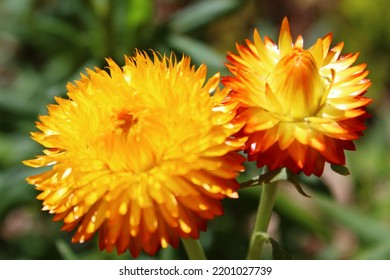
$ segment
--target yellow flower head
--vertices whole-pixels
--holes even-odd
[[[68,99],[56,98],[57,104],[48,106],[48,115],[40,117],[37,126],[40,131],[32,134],[33,139],[47,148],[35,159],[23,161],[27,165],[33,167],[51,166],[50,170],[26,179],[41,192],[37,198],[43,201],[43,209],[55,214],[54,220],[64,220],[63,229],[69,231],[77,228],[72,242],[84,242],[99,232],[99,248],[111,251],[116,247],[119,254],[129,249],[134,257],[142,250],[153,256],[160,247],[177,246],[180,238],[198,238],[199,230],[206,230],[206,221],[222,214],[221,199],[228,197],[237,197],[235,176],[243,170],[244,157],[235,152],[242,147],[245,139],[235,139],[231,137],[243,126],[230,123],[235,116],[235,104],[221,105],[228,92],[218,88],[219,74],[206,81],[206,68],[203,64],[197,69],[190,65],[190,58],[184,57],[178,63],[174,57],[159,56],[154,53],[151,60],[145,53],[137,52],[134,57],[126,57],[126,65],[121,69],[112,60],[108,60],[110,74],[100,69],[88,70],[88,76],[83,76],[74,84],[68,84]]]
[[[259,167],[267,165],[270,170],[285,167],[296,173],[302,171],[308,175],[313,174],[320,176],[323,171],[325,161],[338,165],[345,165],[344,150],[351,150],[355,148],[352,141],[358,139],[365,127],[364,120],[368,117],[365,108],[372,100],[362,97],[371,84],[366,77],[369,72],[365,70],[366,64],[351,66],[356,60],[359,54],[340,55],[343,47],[341,43],[330,49],[332,34],[328,34],[308,49],[303,49],[303,38],[299,35],[293,44],[288,21],[285,17],[282,24],[278,44],[267,37],[263,41],[255,29],[254,34],[254,42],[247,40],[246,45],[237,45],[238,54],[228,53],[228,68],[233,76],[223,78],[222,83],[232,89],[231,100],[238,101],[239,105],[237,120],[247,122],[240,134],[248,136],[245,149],[250,160],[256,161]]]

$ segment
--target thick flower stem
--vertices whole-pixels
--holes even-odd
[[[262,184],[262,191],[260,201],[258,208],[256,219],[250,242],[247,258],[253,260],[260,259],[264,242],[267,240],[267,231],[275,201],[277,190],[276,183]]]
[[[200,240],[189,238],[181,238],[181,240],[183,244],[188,257],[191,260],[206,260],[206,257],[202,246],[199,241]]]

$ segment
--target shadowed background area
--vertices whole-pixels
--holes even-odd
[[[368,109],[371,116],[364,136],[356,142],[357,152],[347,152],[347,164],[352,174],[344,177],[326,169],[322,177],[301,177],[304,189],[312,198],[303,197],[288,183],[281,183],[269,232],[295,259],[390,259],[390,156],[388,144],[390,129],[389,93],[390,79],[388,73],[390,65],[390,9],[385,9],[387,0],[334,0],[330,1],[312,0],[276,0],[272,1],[250,0],[111,0],[1,0],[0,5],[0,259],[130,259],[130,253],[120,255],[98,251],[97,237],[85,244],[70,244],[72,234],[60,230],[61,222],[53,222],[51,214],[41,211],[41,202],[36,200],[37,191],[23,179],[38,172],[21,164],[21,160],[32,158],[41,151],[41,147],[29,138],[29,131],[36,131],[35,125],[38,115],[47,114],[46,105],[54,102],[54,96],[66,96],[66,82],[77,80],[86,68],[106,66],[104,58],[111,57],[120,65],[124,64],[124,54],[133,55],[135,48],[146,50],[152,49],[168,55],[172,50],[179,57],[183,54],[190,55],[194,64],[207,63],[210,76],[216,72],[228,75],[224,66],[226,51],[235,51],[235,42],[243,43],[246,38],[252,39],[253,29],[276,40],[283,17],[289,17],[293,38],[302,33],[307,48],[319,38],[333,31],[332,45],[344,40],[343,54],[360,52],[358,63],[367,63],[372,84],[366,96],[375,100]],[[239,190],[240,200],[224,200],[225,214],[209,222],[208,231],[201,234],[200,240],[209,259],[244,259],[257,206],[259,188]],[[161,250],[153,259],[187,259],[183,247]],[[253,165],[248,164],[246,173],[239,178],[242,182],[260,173]],[[268,245],[265,257],[272,258]],[[152,258],[142,254],[140,258]]]

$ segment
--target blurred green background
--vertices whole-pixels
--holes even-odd
[[[282,18],[288,15],[293,35],[303,34],[307,48],[319,37],[333,31],[333,45],[341,41],[345,42],[344,52],[360,52],[359,62],[367,62],[373,84],[367,95],[375,100],[368,108],[371,116],[365,136],[356,142],[358,151],[346,153],[351,175],[344,177],[333,173],[327,168],[322,177],[302,177],[303,187],[312,198],[301,197],[289,183],[281,183],[269,232],[295,259],[390,259],[390,160],[389,145],[390,122],[389,97],[390,9],[386,9],[387,0],[275,0],[271,1],[249,0],[88,0],[0,0],[0,259],[131,259],[129,252],[119,256],[115,253],[99,252],[96,239],[84,244],[70,244],[71,234],[60,231],[61,222],[53,222],[51,214],[41,211],[41,203],[34,198],[39,193],[23,179],[37,171],[22,165],[20,161],[41,153],[41,147],[29,139],[29,132],[34,130],[38,114],[46,114],[46,105],[54,102],[53,96],[64,96],[66,82],[77,80],[86,67],[105,67],[104,57],[111,57],[123,66],[123,54],[133,55],[135,48],[147,50],[152,49],[165,53],[176,52],[180,57],[183,53],[191,56],[194,64],[207,63],[210,75],[217,71],[227,74],[223,65],[227,50],[235,51],[235,43],[250,38],[255,27],[264,35],[277,39]],[[240,200],[224,200],[225,214],[209,222],[209,230],[200,236],[209,259],[245,259],[251,225],[257,207],[259,188],[240,190]],[[153,259],[187,259],[181,245],[177,250],[170,248],[159,252]],[[252,165],[248,165],[248,172],[239,179],[244,180],[259,173]],[[269,245],[265,253],[265,258],[271,258]],[[150,259],[148,255],[140,255],[141,259]]]

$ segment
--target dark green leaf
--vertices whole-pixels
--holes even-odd
[[[287,179],[287,173],[285,168],[280,168],[275,170],[269,171],[263,174],[259,177],[259,181],[263,183],[271,183]]]
[[[240,184],[242,188],[255,186],[259,185],[264,184],[275,182],[282,180],[286,180],[287,178],[287,174],[285,170],[286,169],[278,169],[270,171],[258,176],[256,176],[247,181]]]
[[[287,173],[287,179],[290,183],[294,184],[293,185],[300,194],[306,197],[308,197],[310,198],[311,196],[305,193],[302,188],[296,175],[296,174],[288,170]]]
[[[194,39],[190,37],[186,36],[172,34],[167,39],[169,44],[175,49],[187,55],[191,56],[195,63],[206,63],[209,69],[213,68],[216,69],[220,69],[223,67],[224,59],[223,55],[219,54],[208,45],[200,41]]]
[[[339,165],[335,165],[331,164],[331,169],[337,173],[344,176],[350,175],[350,173],[349,169],[345,166]]]
[[[327,215],[334,221],[340,224],[344,227],[352,231],[362,240],[366,242],[375,242],[384,240],[389,237],[390,230],[389,226],[381,222],[376,218],[369,214],[365,213],[360,209],[355,208],[351,206],[346,207],[334,201],[329,198],[319,194],[312,198],[316,201],[315,202],[324,212]]]
[[[364,260],[386,260],[390,259],[390,239],[386,237],[383,241],[372,244],[366,249],[362,250],[357,256],[357,259]]]
[[[244,188],[258,185],[272,183],[284,180],[286,180],[293,184],[293,185],[297,190],[300,194],[306,197],[312,197],[305,193],[301,186],[297,177],[296,174],[285,168],[280,168],[275,170],[269,171],[259,176],[254,177],[248,181],[241,183],[241,188]]]
[[[129,26],[133,28],[137,27],[141,25],[150,20],[153,10],[153,4],[151,0],[133,0],[129,2],[128,17],[127,16]]]
[[[270,241],[272,248],[272,255],[274,260],[292,260],[293,258],[293,256],[285,250],[279,245],[277,241],[272,238],[267,239]]]
[[[60,239],[58,239],[55,244],[57,248],[58,251],[64,260],[77,260],[78,258],[71,248],[64,240]]]
[[[275,208],[277,209],[278,213],[286,217],[295,224],[299,225],[308,229],[314,234],[320,238],[325,238],[329,237],[331,231],[330,227],[323,222],[322,217],[318,216],[317,213],[308,210],[306,206],[301,203],[284,192],[279,192],[276,201]]]
[[[236,9],[244,1],[236,0],[214,0],[212,1],[201,1],[189,6],[186,8],[175,14],[170,23],[170,27],[177,32],[183,33],[197,28],[205,24],[215,21],[216,18],[227,13]]]

